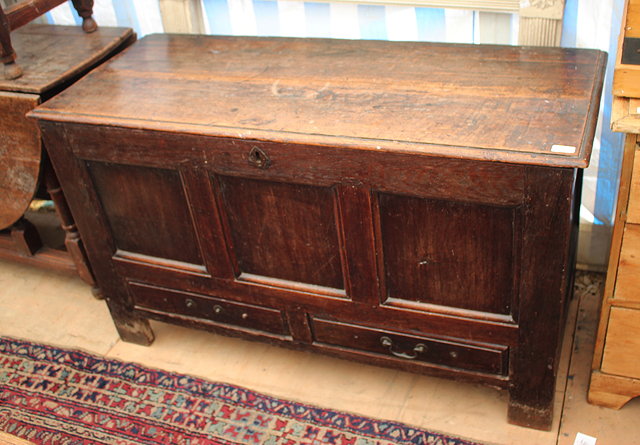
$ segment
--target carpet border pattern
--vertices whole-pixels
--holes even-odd
[[[395,422],[379,420],[281,399],[229,384],[210,382],[200,378],[99,357],[85,352],[38,344],[28,341],[0,336],[0,430],[40,443],[63,444],[92,444],[96,443],[129,444],[183,443],[192,445],[209,444],[253,444],[276,445],[321,444],[350,445],[480,445],[473,442],[439,433],[422,430]]]

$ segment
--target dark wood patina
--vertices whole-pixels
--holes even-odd
[[[573,276],[581,169],[587,166],[594,134],[606,54],[588,50],[382,42],[156,35],[145,38],[119,57],[34,111],[87,249],[121,338],[146,345],[154,339],[147,320],[151,318],[397,368],[487,383],[509,389],[509,421],[536,428],[550,428],[561,334]]]

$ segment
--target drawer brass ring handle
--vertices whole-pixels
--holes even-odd
[[[248,156],[248,160],[249,164],[261,169],[266,169],[270,167],[271,161],[268,155],[260,148],[256,146],[253,146],[250,151]]]
[[[213,312],[217,315],[222,313],[223,311],[223,307],[219,305],[214,305],[213,310]]]
[[[416,345],[413,349],[413,353],[411,354],[395,351],[393,342],[391,338],[387,336],[381,336],[380,341],[381,345],[388,348],[389,352],[393,355],[400,358],[412,360],[417,358],[419,354],[424,353],[427,349],[426,345],[420,343]]]
[[[185,304],[187,308],[191,308],[195,307],[195,303],[193,299],[188,298],[185,300]]]

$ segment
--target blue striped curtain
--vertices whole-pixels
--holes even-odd
[[[162,33],[163,29],[158,0],[95,0],[94,9],[94,16],[99,26],[120,26],[133,28],[137,33],[139,37],[153,33]],[[66,2],[45,15],[47,22],[53,24],[68,25],[81,24],[81,19],[71,5],[71,2]]]
[[[480,12],[455,9],[422,8],[388,5],[363,5],[340,3],[304,2],[296,0],[201,0],[207,34],[342,38],[452,42],[461,43],[480,43],[478,30]],[[94,10],[96,21],[103,26],[124,26],[134,28],[139,36],[163,31],[159,5],[157,0],[96,0]],[[48,22],[58,24],[80,24],[80,19],[67,2],[46,15]],[[507,32],[494,43],[513,44],[516,33]]]
[[[607,261],[618,190],[624,138],[623,134],[611,132],[610,126],[612,99],[612,84],[618,38],[624,6],[624,0],[566,0],[563,27],[562,46],[569,47],[596,48],[608,52],[609,56],[598,126],[590,167],[585,171],[581,215],[582,220],[579,256],[579,262],[605,266]]]

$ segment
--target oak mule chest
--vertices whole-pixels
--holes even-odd
[[[147,320],[151,318],[317,351],[376,364],[497,385],[510,391],[509,421],[536,428],[550,428],[560,339],[574,268],[581,171],[588,163],[595,127],[606,55],[599,51],[364,41],[156,35],[147,37],[30,114],[38,119],[47,148],[87,247],[89,259],[122,339],[146,345],[154,339]]]

